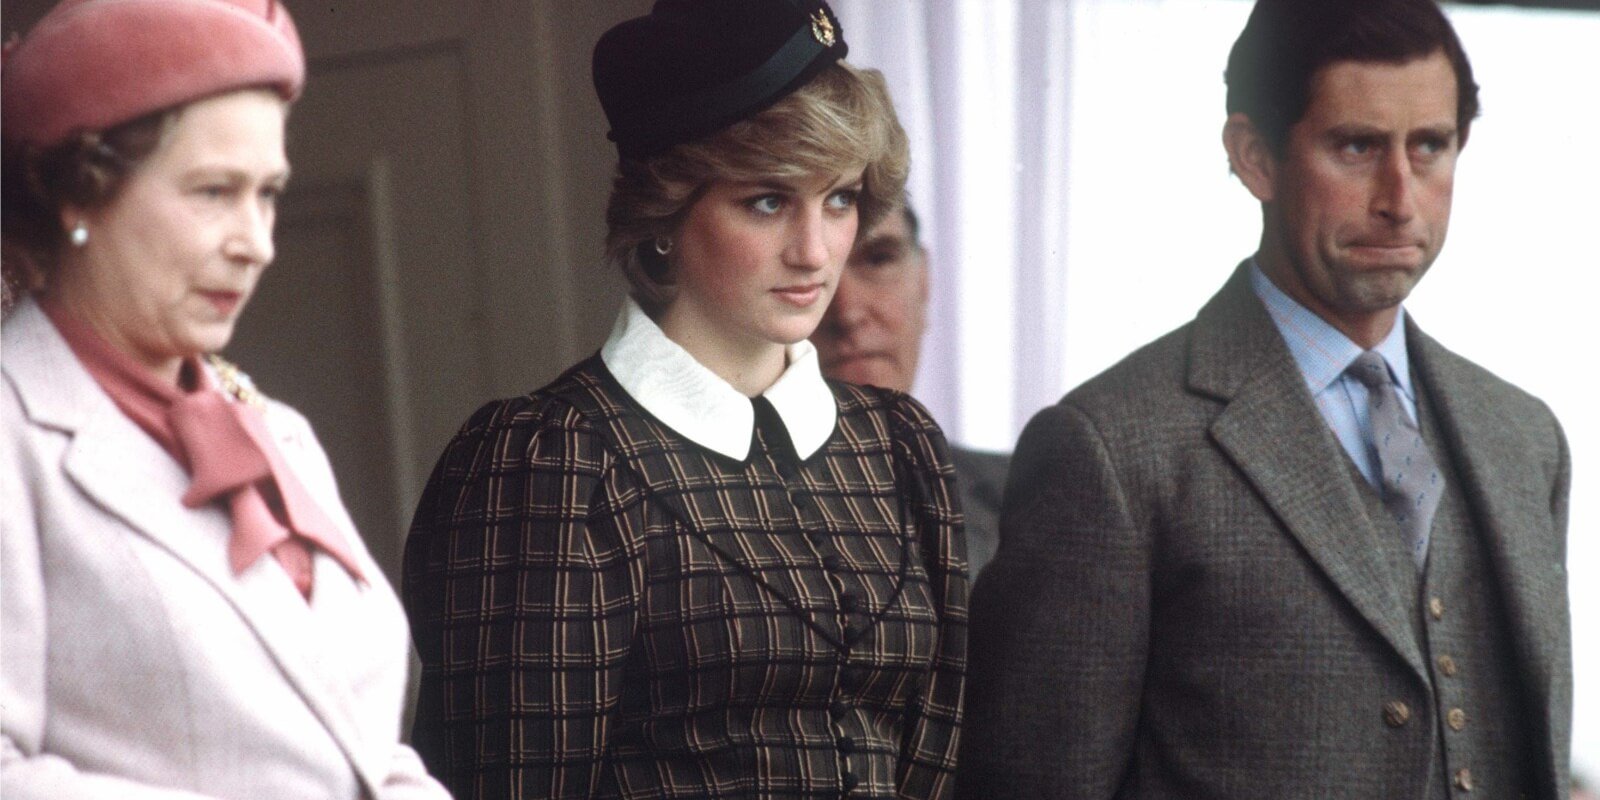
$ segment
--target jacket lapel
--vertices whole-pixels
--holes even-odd
[[[1381,555],[1380,541],[1350,476],[1343,452],[1317,410],[1296,364],[1266,311],[1250,287],[1248,268],[1243,264],[1226,285],[1200,313],[1194,325],[1189,368],[1189,387],[1227,402],[1211,427],[1211,435],[1310,557],[1366,621],[1392,646],[1425,684],[1429,674],[1404,611],[1411,604],[1402,602]]]
[[[1567,593],[1556,538],[1548,533],[1552,525],[1549,499],[1520,491],[1525,484],[1507,476],[1543,476],[1548,466],[1539,462],[1544,453],[1529,450],[1522,420],[1512,420],[1483,394],[1484,372],[1445,349],[1415,326],[1408,317],[1407,334],[1412,361],[1436,413],[1448,452],[1464,485],[1460,487],[1485,541],[1505,610],[1520,669],[1549,752],[1554,758],[1557,730],[1564,730],[1566,723],[1550,718],[1551,710],[1566,707],[1552,699],[1558,677],[1567,674],[1569,614],[1551,612],[1567,609]],[[1557,764],[1548,764],[1553,776]]]
[[[27,300],[14,309],[7,326],[17,329],[8,343],[4,369],[12,379],[32,422],[64,431],[72,437],[63,464],[64,471],[85,495],[190,568],[236,610],[242,622],[252,629],[278,667],[334,737],[372,794],[380,788],[387,766],[367,763],[351,700],[336,682],[317,668],[310,646],[314,621],[286,573],[265,557],[237,577],[230,570],[227,551],[232,519],[219,505],[189,510],[179,500],[191,481],[181,465],[120,411],[78,361],[37,305]],[[283,421],[268,413],[269,427],[284,445]],[[304,469],[297,453],[285,447],[285,454],[295,468]]]

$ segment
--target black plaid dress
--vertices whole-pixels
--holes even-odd
[[[900,392],[833,384],[839,421],[823,448],[801,462],[772,406],[757,398],[754,441],[743,463],[700,446],[658,422],[628,395],[597,355],[532,395],[490,404],[475,414],[446,449],[424,492],[406,548],[403,592],[423,666],[414,742],[433,772],[461,798],[937,798],[951,796],[964,676],[968,587],[960,517],[946,442],[923,408]]]

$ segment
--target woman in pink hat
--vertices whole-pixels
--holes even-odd
[[[304,84],[304,60],[293,22],[277,0],[64,0],[7,53],[3,65],[4,221],[7,278],[22,290],[2,329],[4,387],[0,387],[0,570],[0,792],[9,800],[32,798],[445,798],[399,733],[407,664],[406,626],[397,599],[351,525],[323,453],[305,420],[290,408],[262,396],[236,368],[217,357],[273,254],[274,207],[290,174],[284,151],[285,114]]]

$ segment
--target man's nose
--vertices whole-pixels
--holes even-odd
[[[868,305],[864,296],[864,283],[848,263],[840,275],[834,296],[824,318],[824,325],[842,331],[851,329],[866,321]]]
[[[1374,213],[1394,224],[1403,224],[1410,221],[1416,214],[1415,185],[1418,179],[1414,165],[1402,147],[1386,157],[1380,165],[1373,200]]]

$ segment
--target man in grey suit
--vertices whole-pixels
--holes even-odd
[[[890,214],[856,240],[825,318],[812,337],[825,377],[910,392],[919,362],[929,288],[927,253],[920,240],[918,218],[909,204],[902,205],[899,213]],[[1010,456],[951,445],[951,451],[962,502],[970,570],[974,579],[995,553],[998,540],[998,514]]]
[[[1432,0],[1259,0],[1230,57],[1224,143],[1233,171],[1262,205],[1260,247],[1190,323],[1146,346],[1035,417],[1021,437],[1002,513],[1002,545],[972,597],[969,688],[957,795],[968,798],[1567,798],[1571,701],[1570,638],[1564,558],[1570,462],[1562,432],[1546,405],[1448,350],[1422,332],[1400,306],[1444,244],[1456,163],[1478,105],[1470,66],[1450,25]]]

